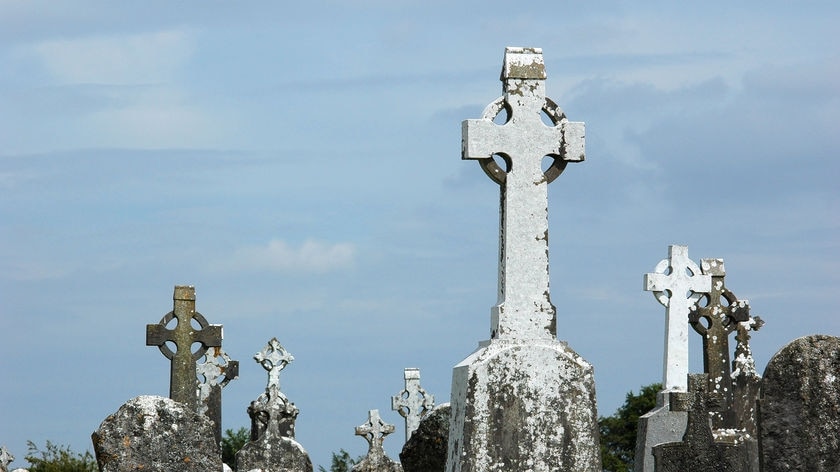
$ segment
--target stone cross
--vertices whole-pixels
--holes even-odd
[[[369,450],[368,455],[379,452],[384,455],[383,442],[385,437],[395,431],[395,426],[384,422],[380,417],[378,409],[369,410],[367,422],[359,426],[355,427],[355,435],[361,436],[369,443]]]
[[[280,390],[279,379],[280,372],[290,363],[294,361],[294,357],[283,347],[275,337],[270,340],[266,347],[255,355],[254,358],[269,374],[269,378],[267,388],[275,387],[278,391]]]
[[[711,290],[711,276],[702,274],[698,266],[688,258],[688,246],[672,245],[669,248],[669,258],[661,261],[655,268],[653,273],[644,274],[644,290],[653,292],[657,300],[666,307],[665,349],[663,363],[663,384],[664,390],[686,391],[688,370],[688,318],[690,307],[704,294]]]
[[[498,302],[491,315],[491,338],[526,339],[556,337],[556,312],[549,298],[547,185],[563,171],[567,163],[584,161],[584,124],[568,121],[563,111],[545,95],[545,71],[541,48],[510,48],[506,48],[502,76],[504,96],[491,103],[485,110],[481,119],[465,120],[462,124],[462,159],[477,159],[487,175],[501,185],[501,203]],[[492,120],[503,111],[508,115],[507,122],[500,126]],[[544,172],[542,165],[544,157],[552,158],[551,166]],[[555,126],[546,126],[540,118],[544,112]],[[506,169],[498,167],[494,155],[504,161]]]
[[[170,395],[172,399],[198,409],[196,361],[204,355],[208,347],[220,347],[223,336],[221,325],[209,325],[205,317],[195,310],[195,286],[175,286],[173,298],[174,302],[174,309],[163,317],[159,323],[147,325],[146,346],[158,346],[163,355],[171,360]],[[166,327],[173,318],[178,320],[173,330]],[[191,346],[195,343],[200,343],[200,347],[193,353]],[[176,350],[174,353],[167,344],[169,341],[175,345]],[[199,326],[198,330],[191,324],[194,319]]]
[[[15,459],[13,455],[9,452],[5,446],[0,446],[0,472],[7,472],[8,464],[12,463]]]
[[[405,388],[396,395],[392,397],[392,410],[396,411],[405,418],[405,433],[406,441],[408,441],[412,434],[419,426],[420,420],[424,414],[434,408],[434,396],[427,393],[420,385],[420,371],[416,368],[405,368],[404,372]]]
[[[221,443],[222,388],[226,386],[230,381],[238,378],[239,362],[231,359],[220,347],[213,347],[206,350],[204,362],[197,364],[197,374],[202,377],[198,387],[198,412],[205,415],[214,422],[217,443]]]
[[[718,429],[731,429],[737,427],[735,415],[732,409],[733,391],[730,363],[729,335],[736,330],[740,323],[749,320],[749,301],[739,299],[725,287],[725,268],[723,259],[701,259],[701,272],[712,277],[712,286],[707,296],[701,298],[689,311],[689,324],[703,337],[703,352],[704,372],[709,375],[709,390],[721,403],[721,409],[712,415],[712,427]],[[703,300],[709,302],[701,306]]]
[[[273,436],[278,436],[294,438],[294,424],[299,412],[298,408],[280,391],[279,377],[281,371],[295,359],[279,342],[276,337],[271,339],[263,349],[254,355],[254,359],[268,372],[268,381],[265,391],[256,401],[252,402],[248,410],[252,420],[252,439],[257,439],[266,431],[271,431]]]

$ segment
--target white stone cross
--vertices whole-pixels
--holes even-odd
[[[695,304],[701,296],[711,291],[711,276],[703,274],[697,264],[688,258],[688,246],[672,245],[669,248],[669,258],[659,262],[652,273],[644,274],[644,290],[653,292],[657,300],[666,307],[665,351],[663,361],[663,389],[687,392],[688,358],[688,318],[691,306]]]
[[[563,171],[567,163],[584,160],[584,123],[570,122],[556,104],[545,96],[545,71],[541,48],[506,48],[502,75],[504,96],[487,106],[481,119],[463,121],[462,126],[462,159],[478,159],[484,171],[501,186],[500,252],[499,273],[499,299],[491,318],[491,337],[513,339],[556,338],[556,312],[549,298],[547,185]],[[504,110],[508,116],[507,122],[500,126],[492,120]],[[542,167],[545,156],[554,160],[545,172]],[[502,170],[492,156],[499,156],[508,167]],[[548,126],[540,119],[544,112],[555,126]]]
[[[384,454],[383,443],[384,437],[395,431],[395,426],[384,422],[379,415],[378,409],[369,410],[367,422],[359,426],[355,427],[355,435],[361,436],[365,438],[369,444],[369,455],[380,453]]]
[[[416,368],[404,368],[405,388],[395,396],[392,396],[392,410],[396,411],[405,418],[405,433],[406,441],[408,441],[411,435],[419,426],[420,420],[424,414],[434,408],[434,396],[426,392],[420,385],[420,371]]]
[[[290,363],[294,361],[294,357],[283,347],[275,337],[271,339],[267,345],[253,357],[269,374],[269,378],[267,389],[269,391],[273,387],[280,392],[279,379],[280,372]]]

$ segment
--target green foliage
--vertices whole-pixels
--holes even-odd
[[[228,429],[224,432],[221,442],[222,459],[224,463],[229,465],[234,470],[236,470],[236,453],[250,440],[250,432],[246,427],[242,427],[235,431]]]
[[[338,454],[332,452],[331,466],[329,470],[325,469],[323,466],[319,466],[319,472],[350,472],[353,466],[359,463],[363,457],[362,456],[352,459],[349,453],[342,448]]]
[[[59,446],[54,444],[49,441],[46,442],[45,450],[40,450],[35,443],[31,441],[27,441],[28,449],[28,453],[25,458],[30,463],[29,472],[98,472],[98,467],[92,454],[88,450],[83,454],[74,453],[68,446]]]
[[[638,421],[639,417],[653,409],[656,404],[656,395],[662,388],[662,384],[657,383],[641,387],[639,394],[628,392],[624,403],[613,416],[599,418],[599,423],[601,439],[602,470],[614,472],[629,472],[633,470]]]

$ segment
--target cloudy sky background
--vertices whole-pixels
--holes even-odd
[[[137,394],[168,395],[168,363],[156,348],[145,347],[145,327],[171,310],[174,284],[196,284],[198,309],[211,322],[225,325],[224,350],[241,362],[241,377],[224,390],[224,428],[248,426],[246,407],[265,388],[266,374],[251,358],[274,335],[297,359],[281,375],[282,388],[301,410],[297,437],[318,465],[340,448],[363,455],[367,444],[352,433],[374,407],[399,430],[384,443],[394,458],[402,444],[403,420],[390,409],[390,396],[401,390],[403,367],[420,367],[423,385],[441,402],[448,401],[451,368],[488,336],[490,306],[495,302],[498,190],[474,162],[460,161],[460,121],[479,117],[483,107],[502,93],[498,77],[505,45],[542,47],[548,72],[547,91],[573,121],[586,121],[587,158],[569,168],[550,188],[552,299],[558,310],[558,334],[595,366],[599,414],[612,414],[630,390],[661,380],[664,310],[642,287],[642,276],[666,256],[668,244],[687,244],[691,258],[722,257],[726,262],[728,287],[767,322],[752,343],[759,369],[789,340],[812,333],[840,334],[837,310],[840,210],[840,46],[836,32],[840,11],[836,2],[685,3],[647,2],[533,2],[517,11],[509,2],[385,1],[276,3],[0,0],[0,399],[0,439],[25,466],[26,441],[64,443],[79,451],[91,448],[89,435],[106,416]],[[692,371],[701,370],[699,335],[692,334]]]

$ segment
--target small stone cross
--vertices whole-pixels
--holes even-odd
[[[501,186],[500,231],[499,300],[491,315],[491,338],[527,339],[556,338],[556,311],[549,298],[547,185],[563,171],[567,163],[584,161],[584,123],[569,122],[563,111],[545,95],[545,70],[541,48],[506,48],[501,77],[504,95],[486,107],[481,119],[467,120],[462,123],[462,159],[478,160],[486,174]],[[499,126],[492,120],[504,110],[508,116],[507,122]],[[544,157],[552,158],[552,164],[544,172],[542,165]],[[498,156],[505,161],[506,169],[500,169],[493,156]],[[554,125],[546,126],[540,118],[544,112]]]
[[[267,390],[273,387],[280,391],[279,379],[280,373],[290,362],[294,361],[294,357],[283,347],[275,337],[270,340],[266,347],[255,355],[254,358],[269,374],[269,378]]]
[[[378,409],[369,410],[367,422],[359,426],[355,427],[355,435],[361,436],[365,438],[369,445],[368,456],[373,456],[384,455],[383,442],[385,437],[395,431],[395,425],[384,423],[379,414]]]
[[[405,388],[396,395],[392,397],[392,410],[396,411],[405,418],[405,433],[406,441],[408,441],[411,435],[419,426],[420,420],[424,414],[434,408],[434,396],[427,393],[420,385],[420,371],[416,368],[405,368],[404,372]]]
[[[663,362],[663,386],[665,390],[673,390],[685,392],[687,388],[688,362],[688,317],[690,307],[704,294],[711,290],[711,277],[701,273],[700,269],[688,256],[688,246],[673,245],[669,247],[669,258],[659,262],[652,273],[644,274],[644,290],[653,292],[657,300],[666,307],[665,352]]]
[[[146,345],[159,347],[164,356],[171,360],[170,397],[174,400],[198,409],[196,361],[204,355],[208,347],[220,347],[223,336],[221,325],[209,325],[205,317],[195,310],[195,288],[191,286],[176,286],[173,294],[174,309],[162,318],[159,323],[147,325]],[[174,318],[178,320],[176,325],[172,330],[165,327]],[[168,347],[167,342],[172,342],[176,348],[175,353]],[[201,343],[196,351],[192,352],[193,343]],[[198,323],[199,329],[193,328],[192,319]]]
[[[7,472],[8,464],[12,463],[15,459],[13,455],[9,452],[5,446],[0,446],[0,472]]]
[[[733,391],[730,363],[729,335],[737,329],[739,323],[749,320],[749,301],[739,299],[725,287],[725,268],[723,259],[701,259],[701,273],[711,276],[712,284],[708,294],[689,309],[689,324],[703,337],[703,352],[704,370],[709,376],[709,391],[721,401],[721,410],[712,415],[712,428],[725,429],[736,428],[734,413],[732,409]],[[699,306],[702,300],[709,301],[705,306]]]
[[[214,422],[216,442],[221,444],[222,388],[226,386],[230,381],[238,378],[239,362],[231,359],[220,347],[211,347],[205,353],[204,362],[197,364],[197,374],[202,377],[198,387],[198,412],[205,415]]]

